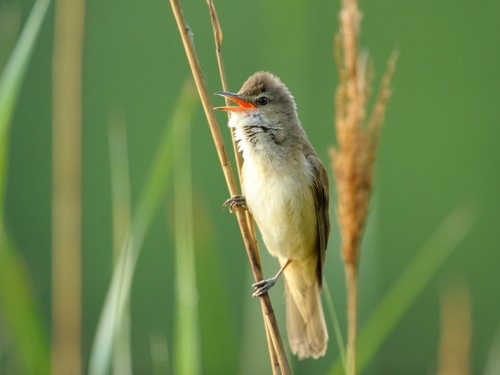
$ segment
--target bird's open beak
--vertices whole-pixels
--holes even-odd
[[[214,107],[214,109],[218,110],[229,111],[233,112],[251,110],[256,108],[256,106],[250,102],[242,98],[238,95],[233,93],[228,92],[224,92],[220,91],[222,92],[216,92],[213,94],[223,96],[228,99],[233,101],[239,105],[240,106],[232,106]]]

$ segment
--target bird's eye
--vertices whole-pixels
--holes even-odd
[[[259,105],[266,105],[268,102],[268,98],[264,96],[263,96],[259,98],[258,99],[257,101]]]

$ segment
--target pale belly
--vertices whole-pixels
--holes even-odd
[[[293,176],[282,171],[282,173],[267,173],[248,166],[244,166],[244,191],[248,207],[253,215],[261,233],[265,244],[271,255],[284,259],[301,260],[306,258],[316,251],[317,233],[317,223],[314,200],[310,186],[311,176],[306,173],[302,175],[293,170]]]

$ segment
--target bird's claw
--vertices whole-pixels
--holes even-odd
[[[254,287],[254,292],[251,297],[258,297],[266,293],[274,286],[276,282],[276,278],[272,277],[274,278],[265,279],[252,284],[253,289]]]
[[[223,203],[223,207],[225,207],[229,206],[229,209],[232,214],[235,210],[235,208],[240,207],[246,209],[247,209],[245,196],[240,195],[234,195],[228,199]]]

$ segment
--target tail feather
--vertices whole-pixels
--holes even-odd
[[[302,290],[291,289],[287,280],[285,283],[286,301],[286,317],[288,338],[290,347],[293,353],[300,359],[311,357],[315,359],[325,355],[327,347],[328,335],[321,300],[319,286],[317,280],[308,286],[301,288]]]

